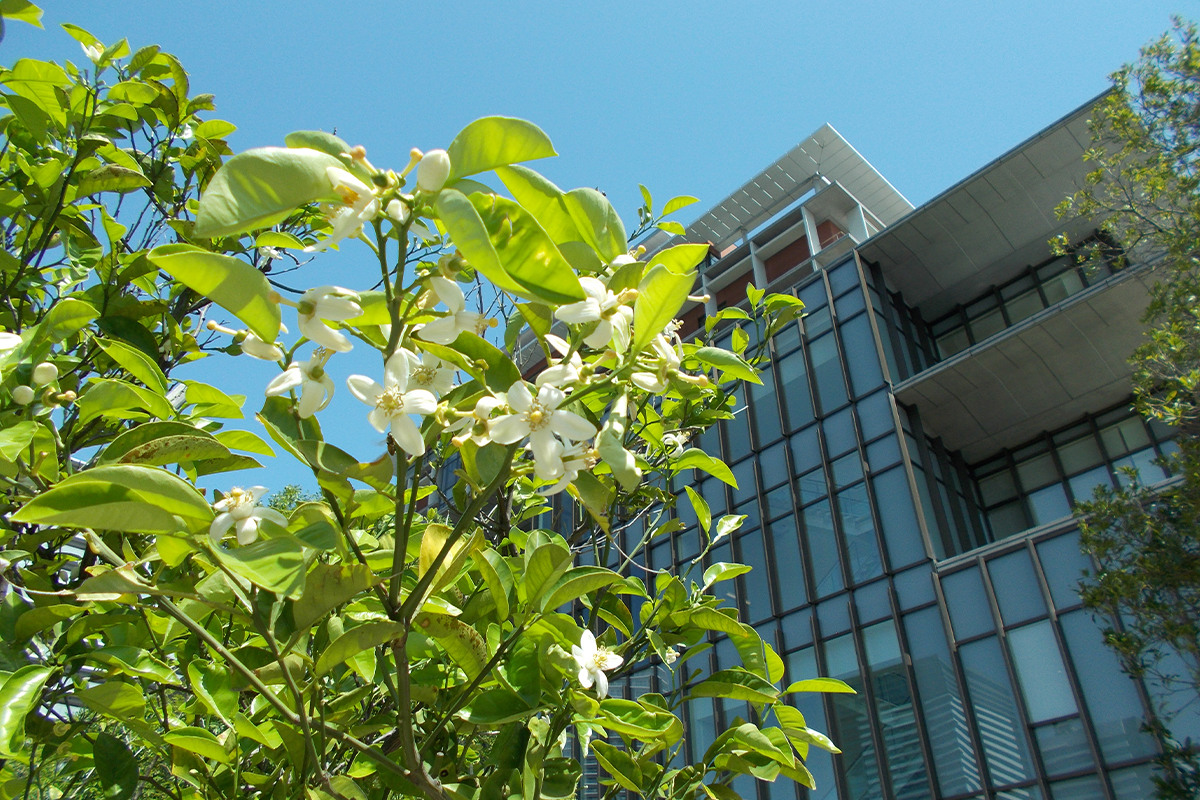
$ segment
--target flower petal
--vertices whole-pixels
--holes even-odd
[[[584,338],[584,344],[593,349],[599,349],[605,347],[612,340],[613,328],[612,323],[607,320],[601,319],[592,333]]]
[[[222,512],[216,516],[210,526],[210,536],[214,544],[219,545],[221,541],[234,523],[234,517],[228,512]]]
[[[507,395],[507,402],[514,410],[522,414],[528,412],[532,406],[534,396],[530,393],[528,385],[523,381],[518,381],[509,388]]]
[[[411,456],[422,456],[426,451],[424,442],[420,432],[413,420],[408,415],[398,415],[391,418],[391,434],[397,445]]]
[[[410,364],[408,352],[403,349],[399,349],[386,361],[384,383],[385,389],[397,388],[402,394],[408,386]]]
[[[451,314],[426,323],[419,333],[420,338],[431,343],[449,345],[456,340],[461,330],[455,316]]]
[[[256,541],[259,535],[258,524],[258,518],[251,516],[236,522],[236,534],[239,545],[248,545]]]
[[[595,671],[595,677],[597,696],[600,700],[606,698],[608,694],[609,682],[606,674],[600,670]]]
[[[597,435],[597,430],[593,424],[583,417],[573,412],[559,409],[552,412],[550,416],[550,429],[562,437],[576,441],[583,441]]]
[[[598,301],[592,297],[588,299],[564,305],[555,310],[554,317],[570,324],[580,324],[600,320],[600,306]]]
[[[377,407],[371,410],[368,415],[368,421],[375,429],[381,433],[386,432],[391,422],[391,417],[382,409]]]
[[[543,480],[552,480],[561,477],[564,472],[562,457],[563,445],[553,434],[550,430],[543,428],[530,433],[530,445],[534,458],[534,471],[536,476]]]
[[[431,391],[421,389],[415,389],[404,394],[402,407],[403,413],[409,414],[428,415],[434,413],[437,407],[437,400]]]
[[[287,393],[301,384],[305,378],[298,364],[294,362],[291,366],[273,379],[267,386],[264,392],[266,397],[278,396]]]
[[[377,405],[380,397],[384,392],[384,388],[371,378],[361,375],[352,375],[347,378],[347,386],[350,392],[359,400],[371,406]]]
[[[519,441],[530,434],[530,429],[527,421],[522,415],[516,414],[502,416],[493,421],[490,426],[490,436],[492,440],[500,444],[512,444]]]
[[[304,382],[300,401],[298,405],[298,413],[300,418],[305,419],[311,417],[326,404],[326,395],[325,388],[320,382],[308,380]]]
[[[430,287],[441,302],[446,305],[452,316],[465,308],[465,295],[456,282],[439,275],[434,275],[429,278]]]

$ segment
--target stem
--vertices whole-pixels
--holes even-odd
[[[390,592],[392,608],[400,604],[400,594],[404,564],[407,558],[407,552],[415,510],[420,473],[423,467],[423,457],[419,456],[409,464],[413,466],[413,478],[411,482],[411,494],[402,529],[400,525],[404,502],[403,477],[408,470],[397,469],[396,484],[396,502],[394,518],[394,552]]]
[[[400,719],[399,730],[405,761],[412,779],[429,796],[430,800],[441,800],[443,795],[441,784],[429,775],[416,749],[413,725],[410,677],[406,649],[407,631],[391,645],[396,669]]]

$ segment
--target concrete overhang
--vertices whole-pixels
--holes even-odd
[[[1146,267],[1134,266],[898,384],[894,390],[898,401],[919,408],[924,429],[932,436],[940,436],[948,450],[960,450],[967,462],[973,462],[1066,424],[1088,412],[1120,402],[1132,392],[1128,358],[1143,339],[1142,316],[1159,271]]]
[[[1051,257],[1048,240],[1064,232],[1075,242],[1093,232],[1096,221],[1076,220],[1065,222],[1055,215],[1055,207],[1082,185],[1090,166],[1082,158],[1092,139],[1088,125],[1094,107],[1107,93],[1096,97],[863,243],[858,250],[866,260],[878,263],[889,283],[901,292],[908,304],[920,308],[925,319],[933,319],[1028,267]]]

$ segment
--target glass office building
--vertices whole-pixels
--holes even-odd
[[[820,788],[812,793],[790,782],[734,781],[741,797],[762,800],[916,798],[1024,800],[1131,800],[1150,796],[1155,741],[1141,730],[1149,703],[1169,701],[1158,687],[1129,679],[1101,640],[1102,624],[1081,608],[1076,587],[1090,562],[1081,552],[1070,508],[1097,487],[1127,480],[1121,467],[1133,467],[1148,484],[1168,479],[1155,460],[1172,449],[1172,430],[1147,424],[1131,411],[1128,355],[1136,345],[1154,264],[1053,257],[1046,241],[1062,232],[1076,245],[1099,237],[1094,222],[1058,220],[1053,209],[1083,177],[1089,103],[916,210],[827,125],[690,226],[686,240],[713,243],[713,256],[702,269],[709,307],[684,309],[685,331],[725,304],[744,301],[746,282],[796,294],[807,306],[803,321],[773,338],[761,385],[737,391],[736,417],[711,430],[697,444],[731,465],[738,489],[698,473],[676,483],[684,529],[650,547],[645,567],[683,566],[701,551],[700,537],[682,488],[687,481],[720,513],[746,514],[742,530],[712,554],[712,561],[738,560],[754,566],[750,575],[717,585],[785,659],[789,681],[822,675],[843,679],[859,694],[794,697],[810,726],[827,731],[844,751],[836,757],[813,748],[808,764]],[[692,699],[684,710],[698,759],[717,730],[748,710],[744,702]],[[714,636],[715,646],[692,660],[707,673],[741,663],[730,641]],[[648,665],[612,690],[630,697],[658,689],[658,667]],[[1200,736],[1200,713],[1182,708],[1176,734]]]

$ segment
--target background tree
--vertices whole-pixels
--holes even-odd
[[[1158,276],[1145,318],[1149,326],[1147,340],[1131,357],[1136,408],[1147,418],[1177,427],[1179,451],[1167,460],[1176,479],[1164,489],[1141,485],[1132,469],[1122,476],[1122,487],[1098,490],[1093,501],[1077,505],[1083,549],[1095,558],[1099,568],[1082,590],[1084,605],[1112,621],[1104,635],[1128,674],[1157,685],[1159,702],[1148,724],[1163,746],[1162,777],[1156,778],[1161,798],[1200,798],[1200,769],[1195,742],[1177,742],[1171,733],[1172,709],[1200,701],[1200,43],[1195,25],[1176,18],[1172,30],[1143,49],[1139,60],[1113,74],[1113,91],[1099,102],[1092,122],[1093,143],[1085,157],[1096,167],[1087,175],[1086,186],[1060,208],[1061,213],[1102,219],[1105,231],[1122,246],[1127,263],[1159,262]]]

